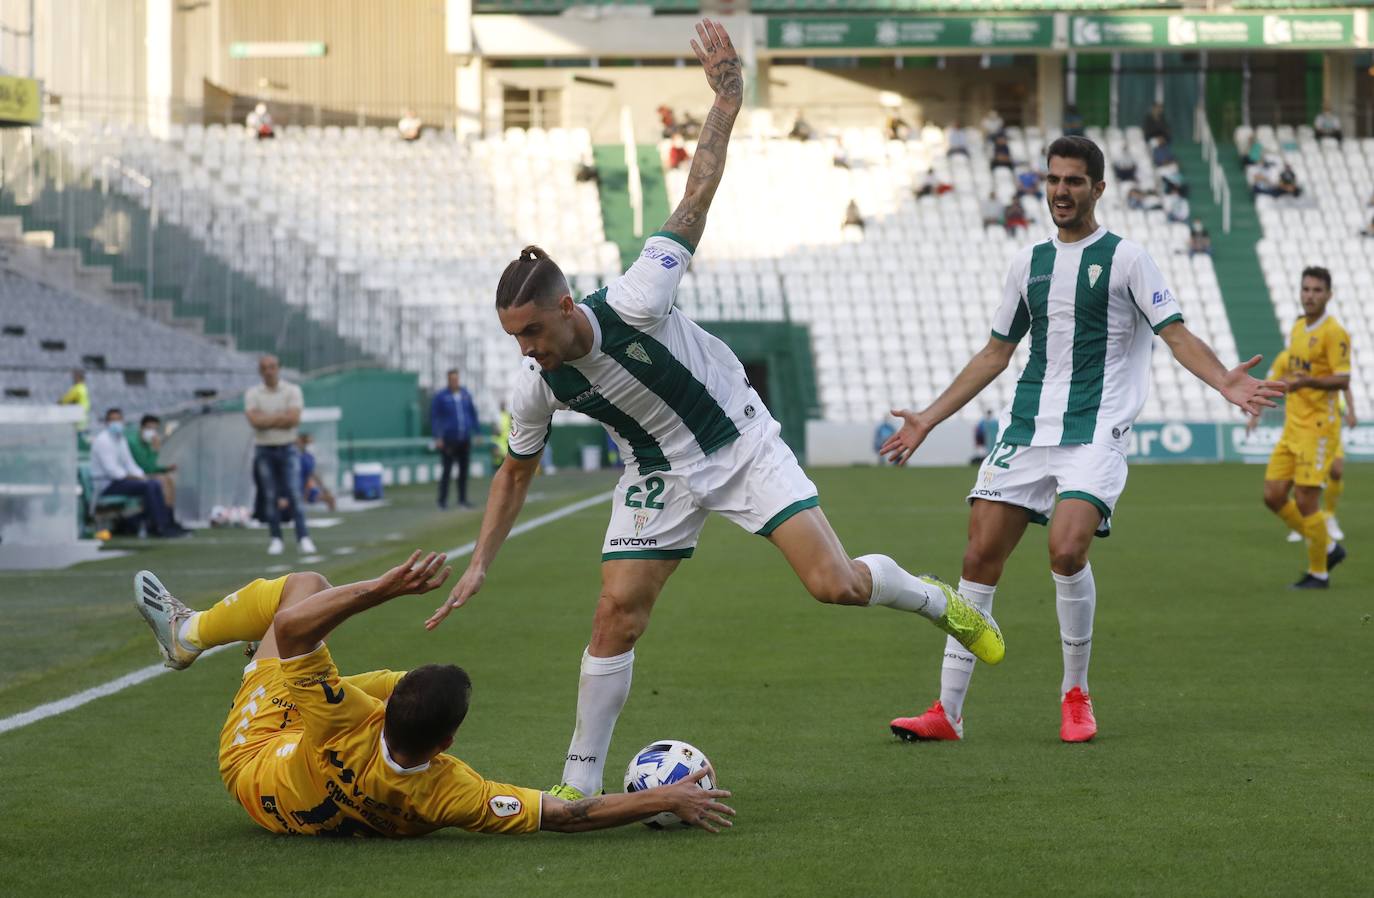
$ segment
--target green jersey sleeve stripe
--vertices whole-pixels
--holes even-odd
[[[652,336],[625,323],[601,294],[588,300],[587,304],[597,318],[602,330],[602,350],[666,404],[688,427],[703,453],[709,454],[739,437],[738,428],[701,381],[662,344]]]
[[[652,237],[660,237],[672,240],[680,245],[690,253],[694,255],[696,251],[695,245],[685,237],[670,231],[664,230],[659,230],[650,235]]]
[[[1184,320],[1182,314],[1175,313],[1152,327],[1153,332],[1157,335],[1166,327],[1176,322],[1181,322]]]

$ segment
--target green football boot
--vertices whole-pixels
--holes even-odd
[[[919,580],[938,588],[946,595],[946,611],[940,618],[934,621],[935,625],[966,647],[981,661],[992,666],[999,663],[1005,655],[1005,643],[1001,632],[994,620],[964,597],[953,587],[932,575],[918,575]]]

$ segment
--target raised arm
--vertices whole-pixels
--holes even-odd
[[[407,561],[375,579],[330,588],[282,611],[273,619],[280,657],[287,658],[308,654],[336,627],[351,616],[402,595],[426,593],[441,586],[451,573],[451,568],[445,567],[446,555],[430,553],[421,560],[422,550],[415,550]]]
[[[479,591],[484,582],[487,570],[509,533],[524,504],[530,484],[538,469],[540,458],[538,454],[526,458],[508,454],[493,478],[475,549],[465,572],[453,588],[450,595],[425,622],[426,630],[433,630],[453,610],[465,604],[470,597]]]
[[[1008,365],[1015,349],[1015,343],[994,336],[965,366],[946,390],[925,410],[917,412],[905,409],[893,410],[893,415],[904,420],[903,426],[882,445],[880,453],[893,463],[903,464],[938,424],[959,410],[990,384]]]
[[[1262,409],[1276,407],[1273,400],[1285,394],[1286,385],[1276,381],[1259,381],[1247,373],[1262,361],[1262,357],[1257,355],[1232,369],[1226,369],[1209,346],[1194,334],[1179,320],[1164,326],[1159,333],[1169,347],[1176,360],[1197,377],[1243,411],[1252,416],[1258,415]]]
[[[719,23],[704,18],[696,27],[700,42],[691,40],[692,49],[703,66],[709,84],[715,94],[715,100],[703,124],[689,171],[687,183],[682,200],[662,228],[682,238],[695,248],[703,234],[708,211],[724,171],[729,138],[743,101],[743,79],[741,63],[729,36]]]

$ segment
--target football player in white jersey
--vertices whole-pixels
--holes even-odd
[[[704,231],[707,212],[722,175],[730,133],[743,99],[741,63],[723,27],[703,19],[691,44],[717,97],[703,124],[682,202],[625,275],[581,302],[574,301],[562,270],[540,249],[528,246],[505,270],[497,287],[497,311],[503,327],[519,343],[524,368],[512,399],[508,458],[494,477],[479,537],[465,574],[425,626],[432,628],[476,593],[525,500],[555,410],[568,407],[602,421],[626,458],[602,552],[602,585],[589,645],[583,655],[575,727],[556,797],[575,800],[600,791],[614,724],[629,694],[635,642],[644,631],[657,596],[681,560],[691,556],[708,513],[714,511],[776,545],[812,595],[821,602],[861,606],[882,605],[923,615],[987,663],[999,662],[1005,650],[996,624],[946,584],[932,577],[913,577],[885,555],[848,556],[818,505],[817,491],[779,435],[779,426],[747,380],[742,365],[729,349],[673,307],[675,290]]]
[[[1003,568],[1029,523],[1049,524],[1049,551],[1063,651],[1064,674],[1061,686],[1061,738],[1067,742],[1089,741],[1098,730],[1086,681],[1097,592],[1087,556],[1094,534],[1107,536],[1113,511],[1125,485],[1127,435],[1148,394],[1153,333],[1159,335],[1183,366],[1245,412],[1256,414],[1284,391],[1282,383],[1256,380],[1246,373],[1261,361],[1259,355],[1227,371],[1211,348],[1186,328],[1176,300],[1144,248],[1097,225],[1094,209],[1106,185],[1102,151],[1086,137],[1068,136],[1055,140],[1047,150],[1047,203],[1058,234],[1023,249],[1012,261],[991,338],[928,409],[893,411],[906,422],[882,447],[889,460],[904,464],[934,427],[970,402],[1007,367],[1017,343],[1029,332],[1031,352],[1012,401],[1001,417],[998,441],[983,463],[969,497],[971,514],[959,592],[989,613]],[[976,658],[956,643],[948,643],[942,665],[940,698],[923,715],[891,721],[892,732],[906,739],[959,740],[963,736],[962,707]]]

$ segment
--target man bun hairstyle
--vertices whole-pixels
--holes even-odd
[[[1046,161],[1053,157],[1077,159],[1084,161],[1090,178],[1094,184],[1103,181],[1105,169],[1104,157],[1100,148],[1091,140],[1082,136],[1071,135],[1059,137],[1050,144],[1046,153]]]
[[[519,257],[508,264],[502,274],[497,286],[496,305],[497,309],[506,309],[522,306],[530,302],[549,304],[570,293],[565,275],[543,249],[535,245],[528,245],[520,251]]]
[[[411,670],[398,681],[386,705],[384,725],[384,735],[389,748],[412,755],[425,754],[443,746],[453,735],[468,711],[472,680],[462,668],[452,665],[429,664]]]
[[[1332,285],[1332,279],[1330,271],[1327,268],[1319,266],[1308,266],[1302,270],[1300,281],[1309,277],[1323,281],[1327,289],[1331,291]]]

